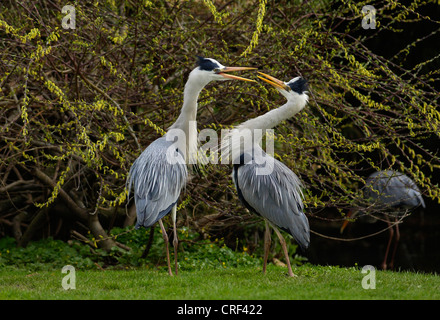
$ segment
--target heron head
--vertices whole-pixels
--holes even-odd
[[[308,88],[307,82],[308,81],[301,77],[295,77],[285,84],[291,89],[291,90],[297,94],[301,94],[305,93]]]
[[[287,82],[284,82],[276,78],[258,71],[258,73],[264,76],[264,78],[259,76],[257,77],[275,87],[279,92],[289,100],[297,99],[299,96],[303,96],[307,97],[307,80],[301,77],[296,77]]]
[[[216,60],[211,58],[206,58],[198,56],[197,59],[197,67],[194,71],[199,78],[204,79],[208,82],[213,81],[236,80],[255,82],[254,80],[249,79],[229,74],[229,72],[248,70],[254,70],[257,68],[245,67],[226,67]]]

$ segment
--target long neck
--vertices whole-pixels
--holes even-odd
[[[265,114],[255,118],[246,121],[237,126],[237,129],[249,129],[251,130],[256,129],[260,129],[264,130],[273,128],[283,121],[289,119],[295,115],[304,108],[305,104],[301,101],[289,101],[281,106],[268,112]]]
[[[241,154],[241,150],[248,151],[257,147],[261,144],[262,137],[264,133],[263,131],[274,127],[283,121],[292,117],[302,110],[305,106],[308,100],[308,96],[304,94],[299,96],[294,100],[289,100],[287,103],[260,116],[246,121],[234,128],[226,137],[222,139],[222,154],[225,154],[231,151],[233,159],[236,155]],[[254,130],[261,129],[262,131],[257,132]]]
[[[198,97],[202,89],[206,86],[206,82],[200,80],[191,73],[185,86],[184,93],[184,102],[179,116],[174,124],[168,129],[180,129],[185,133],[186,141],[179,141],[178,144],[181,150],[186,150],[186,159],[188,163],[192,157],[194,157],[197,150],[197,126],[196,122],[197,112],[197,103]]]
[[[184,130],[188,125],[189,121],[196,121],[197,111],[197,103],[198,97],[202,89],[204,88],[205,84],[201,82],[195,81],[197,79],[190,77],[185,85],[184,94],[183,106],[182,106],[180,114],[176,121],[169,129],[174,129],[178,128]]]

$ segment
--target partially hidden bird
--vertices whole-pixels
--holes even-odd
[[[415,182],[405,174],[392,170],[385,170],[372,173],[367,179],[365,184],[361,191],[363,199],[370,208],[368,212],[363,211],[362,209],[349,211],[345,220],[340,230],[342,233],[350,221],[359,217],[362,222],[373,223],[379,220],[387,222],[389,233],[389,239],[386,247],[384,259],[381,265],[382,270],[394,268],[394,260],[400,236],[399,225],[404,213],[420,206],[425,208],[425,203],[421,193]],[[395,243],[389,264],[387,263],[390,247],[394,237]],[[372,211],[376,212],[368,213]]]
[[[211,58],[197,57],[197,67],[190,72],[184,90],[184,99],[180,114],[175,122],[164,135],[151,143],[132,164],[127,179],[126,186],[129,196],[132,186],[134,195],[137,217],[136,228],[144,227],[148,228],[158,222],[160,226],[166,247],[166,255],[169,275],[173,275],[171,269],[169,249],[168,245],[169,239],[161,219],[171,212],[173,227],[173,241],[176,276],[178,272],[177,254],[178,242],[176,227],[177,202],[188,178],[188,164],[194,164],[197,157],[197,129],[196,122],[198,97],[203,88],[211,81],[234,80],[255,81],[230,74],[231,72],[257,69],[248,67],[226,67],[216,60]]]
[[[303,77],[296,77],[285,83],[269,75],[259,72],[259,78],[273,86],[287,99],[286,103],[279,107],[271,110],[265,114],[246,121],[233,128],[222,140],[221,145],[222,154],[238,156],[233,160],[233,168],[232,177],[240,200],[249,211],[265,218],[264,255],[263,273],[266,273],[267,260],[271,242],[270,227],[274,229],[280,241],[286,261],[289,276],[294,277],[285,240],[279,229],[283,230],[292,236],[303,250],[309,247],[310,240],[310,231],[308,219],[304,213],[302,183],[296,174],[284,164],[265,153],[261,146],[262,138],[261,134],[249,139],[250,143],[245,143],[241,136],[246,132],[250,132],[251,135],[258,130],[265,130],[273,128],[283,121],[292,117],[302,110],[308,102],[307,83]]]

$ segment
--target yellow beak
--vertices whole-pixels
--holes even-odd
[[[350,220],[348,219],[351,217],[352,213],[351,209],[347,214],[346,219],[343,223],[340,229],[340,230],[341,235],[348,224]]]
[[[253,80],[237,76],[233,75],[227,74],[227,72],[231,72],[249,70],[255,70],[258,68],[248,67],[225,67],[218,72],[218,74],[226,78],[230,79],[246,81],[252,82],[256,82],[257,81]]]
[[[265,78],[258,76],[257,77],[273,86],[278,89],[289,90],[290,88],[282,81],[276,78],[261,72],[257,72],[260,74],[267,78]]]

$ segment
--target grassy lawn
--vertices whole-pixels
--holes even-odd
[[[157,237],[157,242],[153,245],[148,259],[140,259],[143,248],[141,244],[146,243],[147,233],[138,230],[118,237],[120,241],[132,246],[132,250],[128,252],[113,251],[109,253],[102,252],[97,249],[91,252],[89,248],[80,243],[73,242],[67,243],[50,239],[32,242],[27,248],[17,248],[13,239],[0,239],[0,300],[28,300],[32,299],[47,300],[154,300],[239,300],[352,299],[363,300],[386,299],[390,300],[401,299],[440,299],[440,276],[433,274],[407,272],[375,271],[375,289],[364,289],[362,284],[372,285],[372,272],[363,273],[360,267],[343,268],[332,266],[318,266],[307,263],[294,267],[295,278],[286,277],[287,268],[269,263],[266,276],[262,274],[262,263],[261,254],[249,255],[246,249],[234,250],[224,245],[221,240],[197,240],[197,245],[183,241],[179,258],[180,271],[178,276],[171,277],[166,273],[162,237]],[[65,290],[62,285],[64,280],[71,277],[74,273],[62,273],[62,267],[66,265],[75,265],[75,289]],[[191,240],[196,234],[182,233],[182,238]],[[302,264],[301,260],[295,256],[294,263]]]
[[[0,270],[0,299],[103,299],[182,300],[249,300],[333,299],[440,299],[440,277],[436,275],[404,272],[376,271],[376,289],[362,289],[362,279],[372,274],[363,274],[359,268],[343,268],[327,266],[314,266],[307,264],[300,267],[295,268],[296,278],[287,278],[285,268],[270,265],[267,274],[263,275],[259,267],[245,267],[188,271],[181,271],[177,277],[170,277],[163,271],[145,269],[96,271],[92,270],[76,270],[76,289],[66,290],[62,289],[62,281],[65,276],[60,270],[31,272],[22,270]]]

